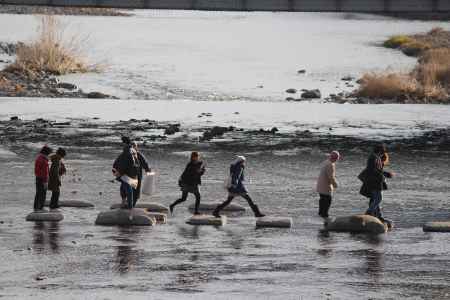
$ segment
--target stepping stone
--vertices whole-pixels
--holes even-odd
[[[204,211],[202,212],[209,211],[213,211],[216,207],[222,203],[223,202],[201,202],[199,207],[199,211]],[[224,208],[221,212],[243,212],[247,211],[245,207],[238,204],[232,203],[231,204]],[[189,205],[188,208],[190,211],[194,211],[195,207],[195,203]]]
[[[43,211],[39,212],[33,212],[27,215],[26,217],[26,221],[43,221],[54,222],[58,222],[64,219],[64,217],[62,213],[58,211]]]
[[[205,225],[222,226],[226,224],[226,220],[227,220],[226,216],[222,216],[219,218],[217,218],[211,215],[194,215],[186,221],[187,224],[194,225]]]
[[[428,222],[423,225],[423,231],[426,232],[450,232],[450,221],[442,221],[440,222]]]
[[[377,234],[386,233],[388,230],[388,225],[381,222],[378,218],[368,215],[354,215],[352,216],[341,217],[333,218],[329,218],[324,224],[325,229],[329,231],[342,232],[365,233],[370,233]]]
[[[282,228],[290,228],[292,225],[292,218],[288,217],[272,217],[266,216],[261,218],[257,218],[256,223],[256,227],[259,228],[267,227]]]
[[[88,202],[76,200],[62,200],[58,202],[58,203],[60,207],[68,207],[83,208],[94,207],[94,204]],[[45,204],[46,207],[48,207],[50,203],[49,201],[46,201]]]
[[[144,203],[140,203],[138,202],[135,207],[136,208],[146,209],[149,211],[153,212],[157,212],[161,213],[168,214],[169,210],[169,208],[161,204],[154,202]],[[114,209],[116,209],[121,207],[121,204],[114,204],[109,208]]]
[[[167,222],[167,214],[155,212],[151,212],[147,210],[146,209],[147,213],[146,214],[151,217],[155,219],[158,224],[166,224]]]
[[[136,208],[131,209],[133,210],[123,209],[116,209],[99,213],[95,222],[96,225],[113,226],[152,226],[156,224],[155,218],[149,216],[147,210]]]

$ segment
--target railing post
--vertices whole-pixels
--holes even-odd
[[[342,2],[341,0],[337,0],[335,1],[336,5],[336,11],[341,12],[342,10]]]
[[[294,0],[288,0],[288,11],[293,12],[294,10]]]
[[[241,9],[244,11],[248,11],[247,2],[247,0],[241,0]]]
[[[383,7],[384,12],[390,12],[391,8],[390,10],[391,5],[390,2],[392,1],[388,0],[384,0],[384,7],[383,5],[384,9]]]
[[[432,0],[432,12],[438,12],[439,8],[439,0]]]

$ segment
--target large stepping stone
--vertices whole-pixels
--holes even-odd
[[[161,204],[154,202],[144,203],[140,203],[138,202],[135,207],[136,208],[146,209],[149,211],[153,212],[157,212],[161,213],[168,214],[169,210],[168,207],[165,206]],[[114,209],[116,209],[121,207],[122,204],[114,204],[109,208]]]
[[[217,218],[211,215],[194,215],[186,221],[187,224],[194,225],[205,225],[222,226],[226,224],[226,220],[227,220],[226,216],[222,216],[219,218]]]
[[[364,233],[368,233],[379,234],[387,232],[388,228],[388,225],[381,222],[378,218],[368,215],[352,215],[354,216],[339,217],[326,221],[324,225],[325,229],[329,231],[342,232]]]
[[[288,217],[272,217],[266,216],[261,218],[257,218],[256,223],[256,227],[259,228],[267,227],[282,228],[290,228],[292,225],[292,218]]]
[[[439,222],[435,221],[437,222],[428,222],[423,225],[423,231],[426,232],[450,232],[450,221],[443,221]]]
[[[85,208],[91,208],[95,205],[89,202],[77,200],[60,200],[58,203],[60,207],[66,207]],[[48,207],[50,203],[49,201],[46,201],[45,204],[46,207]]]
[[[147,215],[155,219],[158,224],[166,224],[167,222],[167,214],[155,212],[151,212],[147,210]]]
[[[147,210],[136,208],[131,209],[133,210],[123,209],[116,209],[103,212],[99,213],[95,222],[96,225],[113,226],[152,226],[157,223],[153,217],[149,216]]]
[[[213,211],[216,207],[222,203],[223,202],[201,202],[199,207],[199,211],[204,212]],[[229,204],[229,205],[224,208],[221,212],[245,212],[246,208],[245,207],[238,204],[232,203]],[[188,208],[190,211],[194,211],[195,207],[195,203],[189,205]]]
[[[26,217],[26,221],[51,222],[58,222],[64,219],[64,217],[62,213],[58,211],[41,211],[39,212],[33,212],[27,215]]]

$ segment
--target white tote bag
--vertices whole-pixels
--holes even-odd
[[[146,195],[150,195],[154,194],[155,190],[155,182],[156,176],[155,172],[151,172],[147,174],[145,174],[143,175],[142,184],[142,193]]]
[[[133,188],[136,188],[138,184],[138,180],[136,179],[134,179],[126,175],[122,175],[120,178],[122,181],[128,184]]]

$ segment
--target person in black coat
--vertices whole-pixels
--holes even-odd
[[[127,137],[122,137],[122,141],[124,145],[122,153],[117,157],[113,164],[113,168],[112,170],[113,174],[119,182],[121,182],[120,192],[122,199],[126,198],[127,202],[127,208],[130,209],[134,207],[134,198],[133,194],[137,192],[136,191],[138,180],[139,166],[139,162],[136,150],[132,148],[130,139]],[[137,183],[134,186],[133,182]]]
[[[367,166],[358,177],[363,182],[359,193],[370,199],[369,203],[369,207],[365,214],[374,216],[383,221],[384,220],[380,206],[382,199],[382,191],[387,189],[387,184],[385,178],[391,178],[395,175],[391,172],[387,172],[383,170],[388,161],[388,155],[384,143],[379,145],[375,146],[367,161]]]
[[[137,174],[138,180],[138,184],[133,195],[133,206],[135,206],[137,202],[138,199],[140,198],[142,181],[143,175],[143,170],[147,173],[151,172],[151,168],[150,168],[147,160],[143,154],[139,151],[138,146],[136,142],[133,142],[132,145],[133,149],[136,151],[139,165],[138,170],[138,176]]]
[[[201,185],[201,176],[205,173],[205,168],[204,163],[200,160],[200,156],[198,152],[192,152],[190,161],[187,165],[179,180],[179,185],[181,189],[182,193],[182,197],[170,205],[170,212],[173,213],[174,207],[178,204],[183,202],[187,200],[188,192],[194,194],[196,199],[195,204],[194,214],[199,214],[199,208],[201,197],[198,186]]]
[[[245,164],[246,158],[243,156],[237,156],[235,161],[230,165],[230,170],[229,187],[227,183],[228,196],[227,200],[221,204],[216,207],[212,214],[217,218],[221,217],[220,215],[220,211],[230,204],[235,196],[240,196],[247,200],[248,203],[254,214],[256,218],[264,217],[266,214],[261,213],[257,205],[253,201],[249,195],[244,183],[245,176],[244,175]]]

